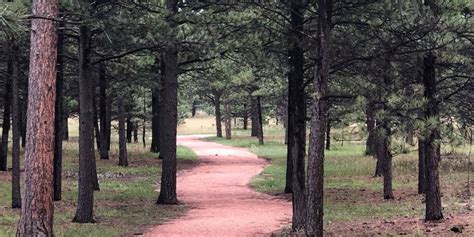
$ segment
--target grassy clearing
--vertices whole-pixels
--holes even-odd
[[[118,147],[111,146],[110,160],[97,160],[99,180],[101,190],[95,193],[95,217],[97,224],[78,224],[70,222],[74,215],[77,198],[78,143],[68,142],[64,144],[63,200],[55,203],[55,223],[54,228],[55,236],[120,236],[128,234],[141,233],[149,226],[161,223],[171,218],[175,218],[182,214],[186,211],[186,207],[181,205],[175,206],[168,205],[158,206],[153,203],[158,196],[156,189],[156,184],[160,176],[161,161],[157,159],[158,154],[148,152],[148,148],[138,144],[129,144],[128,148],[129,156],[129,167],[124,168],[117,165],[118,159]],[[16,224],[19,217],[19,210],[13,210],[9,208],[11,198],[10,193],[11,187],[9,174],[1,173],[0,194],[0,236],[14,236]],[[192,163],[197,157],[191,150],[180,146],[176,152],[180,163]]]
[[[421,217],[424,212],[424,205],[422,201],[422,196],[416,194],[417,190],[417,154],[415,150],[408,153],[395,156],[393,160],[393,173],[394,177],[393,184],[396,200],[384,201],[382,197],[383,182],[382,178],[374,178],[373,176],[376,160],[364,155],[365,147],[361,142],[346,142],[343,146],[335,142],[330,151],[326,151],[325,168],[325,221],[329,231],[342,222],[355,220],[384,219],[400,217]],[[282,193],[285,185],[286,165],[286,147],[283,142],[283,132],[280,127],[279,136],[277,127],[272,127],[270,137],[264,145],[258,145],[257,139],[238,131],[234,132],[232,140],[210,137],[204,139],[227,145],[247,148],[257,155],[271,160],[271,165],[267,166],[262,173],[253,179],[251,185],[256,190],[271,194]],[[467,177],[467,160],[463,158],[456,159],[443,159],[440,165],[441,181],[443,193],[443,205],[446,213],[453,212],[463,208],[462,204],[467,202],[458,196],[465,188]]]

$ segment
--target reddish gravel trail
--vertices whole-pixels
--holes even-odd
[[[268,236],[288,224],[291,218],[291,204],[286,201],[253,191],[248,185],[252,177],[260,173],[266,164],[264,160],[242,148],[237,148],[199,140],[203,136],[179,136],[178,144],[190,148],[199,156],[199,165],[178,175],[178,199],[190,208],[189,212],[183,217],[149,229],[145,236]]]

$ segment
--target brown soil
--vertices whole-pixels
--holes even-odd
[[[179,136],[178,143],[191,149],[198,155],[200,161],[196,167],[180,173],[178,177],[178,196],[181,202],[191,208],[186,215],[180,218],[149,229],[144,235],[151,236],[268,236],[290,223],[291,215],[291,205],[288,201],[253,191],[248,185],[252,177],[260,173],[267,163],[262,159],[244,149],[227,146],[211,142],[206,142],[199,140],[200,136]]]
[[[338,230],[331,232],[326,232],[325,236],[366,236],[395,235],[442,236],[452,236],[456,235],[465,236],[474,236],[474,216],[471,210],[464,212],[446,216],[444,220],[433,222],[426,222],[422,219],[418,218],[402,218],[386,220],[374,220],[362,221],[346,222],[340,223]]]

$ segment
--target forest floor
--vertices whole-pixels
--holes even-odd
[[[90,224],[79,224],[71,222],[74,216],[77,199],[78,144],[73,136],[69,142],[64,142],[63,165],[63,200],[55,202],[54,236],[88,236],[92,237],[101,236],[129,236],[142,233],[147,228],[164,222],[182,215],[187,211],[187,207],[183,205],[155,205],[158,195],[155,190],[161,173],[161,160],[157,159],[158,154],[149,152],[149,147],[145,148],[140,144],[128,144],[129,167],[121,167],[117,166],[118,158],[118,148],[116,144],[112,144],[109,160],[97,160],[97,164],[100,190],[94,193],[95,203],[94,211],[96,223]],[[11,172],[0,172],[0,236],[15,236],[17,222],[21,210],[10,208],[11,202]],[[178,162],[178,174],[196,165],[196,155],[189,149],[179,146],[177,150]],[[9,153],[9,167],[11,162]]]
[[[178,184],[177,189],[179,200],[189,208],[188,212],[182,217],[152,228],[143,235],[148,236],[194,236],[198,235],[213,236],[253,236],[270,235],[287,225],[291,219],[291,204],[287,200],[255,191],[250,188],[249,184],[252,178],[260,173],[268,163],[245,149],[227,146],[212,142],[206,142],[198,140],[203,136],[192,135],[178,137],[178,144],[189,148],[198,155],[198,165],[178,175]]]
[[[393,183],[395,200],[384,200],[382,195],[383,185],[382,178],[373,176],[376,161],[372,158],[364,155],[364,146],[362,142],[346,142],[342,145],[334,141],[330,151],[326,151],[325,170],[325,236],[397,236],[401,235],[418,236],[449,236],[461,234],[463,236],[474,236],[474,213],[472,209],[474,204],[474,199],[472,195],[468,195],[468,171],[467,147],[451,148],[446,148],[440,167],[440,178],[443,204],[444,220],[437,222],[424,222],[424,196],[417,194],[417,158],[416,147],[409,147],[408,153],[395,155],[393,162],[393,170],[394,178]],[[231,140],[213,137],[203,139],[231,146],[246,148],[261,157],[267,158],[271,163],[263,172],[252,179],[251,186],[258,191],[290,200],[292,196],[283,193],[285,183],[286,161],[286,147],[283,143],[283,134],[282,129],[274,126],[267,126],[265,145],[258,145],[257,139],[249,136],[249,131],[235,130]],[[289,225],[280,235],[290,235]],[[474,190],[474,183],[471,176],[470,190]]]

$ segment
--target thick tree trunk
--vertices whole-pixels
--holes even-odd
[[[426,192],[426,187],[427,183],[426,178],[426,167],[425,148],[425,143],[424,139],[419,138],[421,139],[418,139],[418,160],[419,158],[418,167],[418,193],[421,194],[425,194]]]
[[[229,140],[231,139],[231,111],[229,102],[225,102],[224,108],[225,112],[225,138]]]
[[[376,149],[376,154],[378,161],[382,166],[383,178],[383,193],[384,199],[393,199],[394,197],[392,187],[392,155],[390,151],[391,139],[391,126],[390,128],[391,119],[388,113],[377,121],[376,133],[379,137],[376,137],[377,142]],[[386,93],[392,88],[393,84],[391,71],[392,71],[390,59],[391,55],[387,53],[384,57],[383,61],[384,73],[382,79],[383,88],[385,88],[385,91],[382,91],[380,101],[382,101],[381,105],[379,106],[379,110],[384,111],[389,111],[388,102],[386,97]]]
[[[326,150],[330,150],[331,144],[331,120],[327,119],[326,132],[326,141],[325,146]]]
[[[95,185],[94,175],[95,165],[94,148],[93,93],[90,56],[91,50],[89,46],[91,38],[91,31],[89,27],[83,24],[80,28],[79,55],[79,71],[80,75],[79,79],[80,93],[80,105],[79,130],[80,134],[79,139],[79,188],[76,213],[73,222],[86,223],[94,222],[93,215],[93,201]]]
[[[0,146],[0,171],[7,171],[8,144],[9,134],[11,124],[11,120],[12,90],[12,85],[11,80],[5,80],[4,100],[3,118],[2,129],[2,138]],[[7,75],[12,75],[12,64],[13,63],[9,62]]]
[[[124,166],[124,167],[128,166],[127,148],[126,131],[125,126],[126,118],[124,104],[124,100],[122,96],[120,96],[119,101],[119,120],[119,161],[118,165],[120,166]]]
[[[20,220],[17,231],[17,236],[53,236],[53,214],[54,210],[53,197],[53,155],[54,129],[55,86],[56,74],[57,40],[56,23],[52,21],[39,19],[31,19],[31,29],[29,79],[28,96],[29,94],[27,130],[27,143],[25,151],[25,187]],[[32,10],[32,15],[45,16],[56,18],[58,13],[58,2],[54,0],[44,0],[42,1],[33,1]]]
[[[153,152],[160,152],[160,112],[161,108],[160,104],[160,90],[157,86],[157,88],[152,89],[152,141],[150,151]]]
[[[252,96],[251,101],[251,106],[250,110],[251,114],[250,113],[251,119],[251,136],[253,137],[257,137],[258,135],[258,114],[256,101]]]
[[[160,190],[160,194],[157,201],[157,204],[177,204],[178,202],[176,191],[176,175],[177,167],[176,148],[177,120],[178,122],[177,111],[178,102],[177,98],[178,80],[178,50],[176,45],[168,45],[164,51],[164,65],[162,103],[162,128],[161,133],[163,134],[160,146],[161,151],[160,155],[163,157],[161,183]],[[177,0],[165,0],[165,4],[167,9],[174,14],[178,13]],[[175,29],[177,26],[175,22],[167,21],[171,28],[171,29]]]
[[[221,97],[220,93],[214,93],[214,101],[215,111],[216,129],[216,136],[219,137],[223,137],[222,132],[222,118],[220,104],[221,106]]]
[[[373,145],[375,154],[374,155],[377,160],[376,161],[376,165],[375,170],[374,177],[382,177],[383,175],[383,160],[381,159],[379,159],[379,155],[377,155],[378,147],[378,143],[380,143],[376,140],[375,139],[375,144]]]
[[[383,119],[380,123],[379,127],[380,131],[377,133],[382,135],[376,139],[378,143],[376,147],[378,151],[376,151],[378,162],[380,162],[382,167],[383,179],[383,193],[384,199],[393,199],[394,197],[392,187],[392,156],[390,152],[390,129],[387,122]]]
[[[108,83],[106,75],[106,70],[105,66],[102,62],[99,66],[99,113],[100,127],[99,136],[100,144],[99,151],[100,159],[109,159],[107,133],[110,128],[107,124],[107,93]]]
[[[375,115],[373,109],[373,103],[369,103],[366,108],[366,125],[367,127],[368,137],[366,141],[366,148],[365,155],[370,156],[375,156],[376,150],[375,144],[376,142],[375,125],[376,127]]]
[[[18,57],[19,49],[17,45],[12,45],[12,55],[10,55],[10,59],[12,70],[11,78],[12,84],[12,126],[13,134],[12,141],[13,145],[12,150],[12,208],[20,208],[21,206],[20,172],[20,122],[21,124],[19,113],[20,115],[19,102],[19,74],[18,70],[19,62]]]
[[[54,158],[54,193],[53,198],[55,202],[61,200],[62,184],[62,153],[63,131],[63,95],[64,97],[63,88],[63,79],[64,59],[63,55],[64,53],[64,36],[61,29],[58,35],[58,51],[56,71],[56,91],[55,114],[55,125]]]
[[[440,137],[439,126],[427,126],[426,135],[424,139],[425,143],[426,177],[426,207],[425,220],[438,220],[443,219],[439,178],[440,144]],[[424,57],[423,66],[424,66],[423,81],[425,91],[424,95],[427,100],[425,115],[426,120],[433,119],[440,124],[438,103],[436,99],[436,95],[437,91],[436,87],[435,66],[436,56],[429,54]]]
[[[263,125],[263,121],[261,105],[261,97],[259,96],[258,95],[256,99],[257,101],[257,134],[258,140],[260,145],[264,145],[264,140]]]
[[[293,205],[292,230],[304,229],[306,214],[305,183],[306,127],[306,106],[304,84],[304,52],[302,45],[303,36],[301,32],[303,28],[305,6],[297,1],[291,3],[291,43],[289,46],[289,62],[290,70],[288,74],[288,95],[287,108],[285,114],[286,118],[285,125],[286,129],[285,136],[285,140],[287,144],[287,161],[285,193],[292,193]]]
[[[324,148],[325,134],[327,122],[328,105],[325,97],[328,92],[329,62],[330,38],[330,17],[332,2],[331,0],[318,0],[318,34],[316,42],[317,56],[314,79],[314,90],[316,93],[316,97],[313,102],[312,109],[308,162],[307,197],[307,205],[308,213],[305,234],[309,236],[323,236],[323,214],[324,180],[324,158],[325,152]]]

